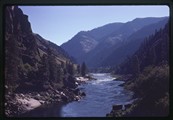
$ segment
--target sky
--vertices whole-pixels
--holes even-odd
[[[87,31],[107,24],[117,22],[127,22],[132,20],[136,18],[153,17],[162,17],[169,16],[169,7],[165,5],[145,6],[147,5],[139,6],[119,6],[113,5],[115,6],[19,6],[22,10],[24,14],[28,15],[29,22],[31,23],[32,31],[40,35],[45,39],[53,42],[59,45],[69,40],[76,34],[81,31]]]

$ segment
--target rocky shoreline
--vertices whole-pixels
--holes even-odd
[[[117,81],[115,80],[121,81],[125,81],[126,82],[132,79],[132,75],[130,74],[126,74],[128,75],[112,75],[112,77],[116,78],[113,80]]]
[[[129,77],[129,80],[125,80],[122,86],[125,87],[123,88],[129,90],[133,91],[133,98],[132,98],[134,101],[127,105],[126,106],[125,104],[123,109],[123,105],[114,105],[112,108],[111,112],[106,115],[108,117],[155,117],[165,117],[169,116],[169,108],[170,102],[169,104],[168,79],[169,74],[168,69],[170,68],[166,65],[162,65],[164,66],[149,67],[147,68],[137,76],[135,77],[136,76]],[[124,78],[128,78],[127,76]],[[158,75],[157,77],[155,76]]]
[[[10,93],[5,95],[5,115],[8,117],[15,117],[20,116],[20,115],[30,111],[34,109],[47,104],[56,103],[67,103],[73,101],[77,101],[79,100],[86,95],[86,94],[76,87],[75,89],[70,88],[66,88],[59,90],[49,89],[48,91],[36,92],[20,93],[16,93],[10,94]],[[78,85],[82,84],[88,80],[89,80],[88,78],[80,77],[80,79],[79,81],[77,77],[75,83],[78,87]]]
[[[4,71],[5,75],[5,98],[4,102],[5,116],[10,117],[16,117],[23,113],[27,112],[46,104],[50,104],[54,102],[58,103],[65,102],[69,102],[75,100],[79,100],[86,94],[82,92],[76,87],[82,82],[75,80],[75,75],[82,76],[86,76],[86,65],[82,70],[82,66],[75,64],[74,59],[67,54],[61,47],[43,38],[39,35],[32,32],[32,28],[27,16],[23,12],[18,6],[6,6],[4,10],[5,10],[5,17],[6,21],[5,28],[6,28],[4,36],[5,42],[5,67]]]
[[[133,108],[134,109],[135,108],[140,100],[141,99],[135,99],[130,102],[126,104],[120,105],[113,105],[112,108],[111,112],[107,114],[106,113],[106,117],[125,117],[132,116],[128,114],[131,114]]]
[[[106,114],[106,117],[122,117],[129,116],[127,115],[131,112],[131,108],[132,110],[136,105],[136,103],[140,100],[136,98],[136,100],[133,95],[133,100],[132,100],[126,104],[114,105],[113,104],[112,109],[110,113]],[[114,79],[115,81],[118,80],[124,81],[124,83],[119,85],[120,86],[124,87],[125,89],[129,89],[125,86],[129,83],[127,82],[130,81],[134,78],[132,78],[133,76],[129,74],[127,75],[111,75],[116,78]]]

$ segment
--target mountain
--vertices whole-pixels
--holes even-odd
[[[170,92],[169,88],[170,84],[170,75],[169,54],[169,38],[170,34],[169,29],[169,23],[165,23],[167,24],[162,28],[151,35],[144,40],[136,52],[132,55],[127,58],[123,63],[116,67],[115,72],[117,74],[127,75],[127,74],[132,76],[130,79],[125,82],[124,86],[125,88],[134,92],[134,97],[139,99],[138,100],[134,102],[125,109],[127,110],[112,110],[110,114],[107,115],[110,116],[118,117],[127,116],[139,117],[146,116],[160,116],[164,117],[169,115],[170,111],[169,112],[170,107],[169,102],[170,104],[170,100],[169,98]]]
[[[112,53],[111,51],[110,53],[100,64],[100,66],[110,66],[114,65],[115,66],[119,64],[129,56],[130,56],[139,48],[141,44],[145,39],[147,37],[150,35],[154,34],[155,32],[156,31],[162,28],[164,28],[165,24],[168,22],[168,18],[166,18],[164,19],[159,21],[159,22],[145,26],[132,34],[128,37],[128,40],[122,44],[121,45],[120,47],[116,49],[112,49]],[[107,62],[108,61],[110,62]]]
[[[61,47],[68,53],[76,59],[78,63],[82,63],[84,61],[83,56],[84,58],[86,54],[94,49],[98,44],[101,40],[100,39],[106,36],[111,33],[115,30],[119,29],[122,25],[124,23],[113,23],[111,24],[110,24],[100,27],[94,29],[90,31],[82,31],[78,33],[71,39],[67,42],[62,44]]]
[[[27,82],[31,82],[31,80],[35,81],[35,77],[34,79],[33,76],[37,77],[38,82],[39,80],[38,75],[42,73],[40,71],[42,66],[46,64],[44,61],[50,62],[49,61],[49,59],[52,59],[56,67],[57,66],[63,64],[67,62],[71,62],[70,58],[66,52],[60,47],[51,42],[44,39],[40,36],[37,34],[32,33],[31,26],[27,19],[28,19],[28,17],[22,13],[22,11],[17,7],[7,7],[6,12],[6,34],[5,39],[6,45],[5,43],[6,61],[6,82],[10,84],[7,85],[11,86],[9,85],[14,82],[16,81],[14,80],[21,81],[20,84],[24,81],[30,80]],[[44,81],[41,79],[44,83],[46,81],[44,77]],[[13,79],[10,78],[10,76],[13,76]],[[39,74],[35,75],[37,71]],[[45,73],[49,71],[44,71]],[[35,83],[36,87],[38,86]],[[48,63],[48,65],[50,64],[52,63]],[[18,85],[21,86],[23,85]]]
[[[162,28],[146,38],[145,39],[135,53],[127,58],[119,67],[121,68],[120,71],[118,69],[117,73],[124,74],[133,74],[132,67],[136,66],[134,65],[132,65],[132,61],[135,61],[136,57],[138,59],[140,66],[139,64],[140,68],[139,71],[143,71],[143,70],[145,67],[153,65],[154,66],[158,66],[162,64],[168,64],[169,62],[169,25],[167,22],[163,29]],[[138,64],[136,63],[135,63],[133,64]],[[124,69],[126,70],[123,70]]]
[[[110,66],[118,64],[124,59],[126,55],[130,55],[131,54],[137,49],[138,45],[131,50],[131,45],[130,41],[134,41],[134,43],[140,44],[144,37],[145,37],[150,34],[154,33],[155,29],[158,29],[165,25],[165,20],[169,18],[163,17],[159,18],[149,17],[147,18],[137,18],[133,20],[126,23],[114,23],[102,26],[94,29],[90,31],[84,31],[80,32],[67,42],[61,45],[61,47],[77,60],[78,63],[82,63],[84,61],[90,69],[91,68],[96,68],[101,67]],[[122,51],[120,53],[117,53],[119,49]],[[127,50],[131,53],[126,54]],[[126,50],[121,50],[121,49],[126,48]]]
[[[88,32],[97,40],[99,40],[104,37],[108,35],[116,30],[118,30],[123,24],[124,23],[116,22],[118,23],[113,23],[107,24],[103,26],[93,29],[89,31]]]
[[[68,52],[68,54],[69,54],[73,56],[77,61],[78,62],[82,59],[83,55],[84,55],[88,52],[92,50],[98,43],[98,41],[94,39],[91,35],[86,32],[82,31],[83,32],[80,32],[71,39],[67,44],[65,43],[60,46]]]
[[[51,42],[43,38],[39,35],[32,32],[31,25],[28,20],[28,16],[23,14],[22,10],[16,6],[6,6],[5,9],[5,70],[5,114],[8,116],[16,116],[31,109],[27,108],[31,103],[26,104],[30,99],[36,101],[41,106],[41,101],[45,103],[55,102],[65,102],[71,101],[76,99],[75,95],[80,95],[80,91],[73,91],[77,86],[75,82],[75,78],[74,76],[76,69],[77,65],[73,62],[69,56],[62,48]]]

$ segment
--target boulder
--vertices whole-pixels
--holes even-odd
[[[122,105],[113,105],[112,108],[114,110],[121,110],[122,109]]]
[[[132,106],[132,104],[126,104],[125,107],[126,109]]]
[[[61,98],[63,102],[67,102],[68,100],[67,96],[61,96]]]
[[[79,89],[75,89],[74,92],[75,95],[78,95],[80,91]]]
[[[86,96],[85,92],[81,92],[81,96]]]

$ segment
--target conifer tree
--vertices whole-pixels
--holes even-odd
[[[139,60],[137,55],[135,55],[133,61],[133,73],[135,76],[139,74],[140,72],[140,65]]]
[[[83,62],[81,68],[81,75],[84,76],[86,75],[86,67],[85,62]]]

